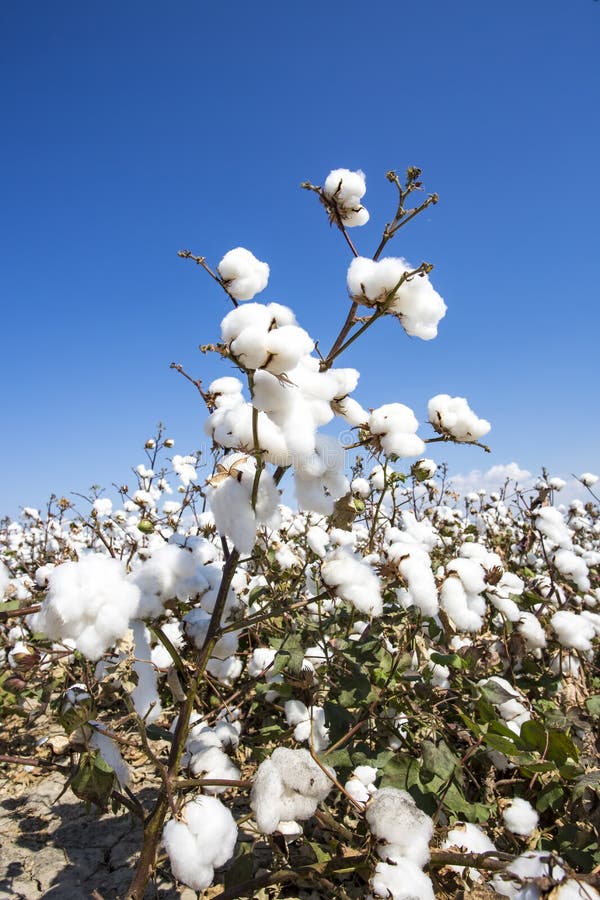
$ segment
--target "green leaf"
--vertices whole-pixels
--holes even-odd
[[[430,659],[435,663],[457,669],[467,669],[471,666],[468,660],[455,653],[445,654],[434,652],[430,654]]]
[[[545,752],[549,738],[548,734],[542,725],[538,722],[534,720],[530,720],[523,723],[520,730],[520,742],[526,750],[536,750],[541,753]]]
[[[586,699],[585,704],[586,709],[589,715],[595,718],[600,717],[600,694],[596,694],[591,696]]]
[[[431,741],[427,740],[423,742],[421,753],[422,759],[422,781],[430,781],[435,776],[446,783],[453,775],[462,777],[460,770],[460,764],[459,760],[452,752],[445,742],[441,741],[436,745]],[[423,776],[429,775],[427,779]]]
[[[349,750],[346,748],[341,748],[329,754],[322,755],[321,761],[327,765],[332,766],[336,769],[348,769],[350,770],[354,768],[353,762]]]
[[[539,812],[543,812],[550,808],[555,808],[564,803],[564,798],[565,792],[562,786],[556,783],[550,783],[538,796],[536,804],[536,808]]]
[[[76,771],[70,782],[71,789],[78,798],[84,800],[88,804],[92,803],[103,809],[107,808],[109,799],[116,783],[116,776],[112,768],[105,761],[97,750],[82,754]]]
[[[578,751],[572,741],[565,733],[557,731],[551,731],[549,736],[547,757],[552,760],[559,766],[563,765],[569,759],[577,762],[578,756]]]

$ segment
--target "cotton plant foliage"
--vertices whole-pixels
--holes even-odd
[[[45,512],[25,506],[20,520],[0,522],[0,715],[18,723],[21,743],[9,759],[54,765],[57,735],[36,734],[51,714],[68,739],[64,764],[72,790],[87,804],[125,809],[139,817],[144,839],[128,896],[142,900],[157,861],[176,881],[200,893],[225,880],[227,896],[265,891],[278,896],[302,877],[321,896],[421,898],[465,896],[473,886],[511,897],[595,895],[593,870],[599,866],[597,808],[600,798],[595,745],[600,707],[598,648],[600,633],[600,519],[593,471],[577,477],[586,500],[567,500],[571,482],[545,471],[530,490],[514,484],[456,494],[438,455],[446,441],[479,446],[492,427],[463,398],[442,393],[430,399],[425,417],[395,397],[365,397],[358,370],[347,365],[346,351],[357,339],[376,342],[378,329],[401,326],[408,336],[432,341],[452,311],[435,289],[431,263],[413,264],[389,248],[402,224],[437,201],[437,195],[422,196],[421,171],[411,166],[403,182],[395,172],[386,173],[398,202],[371,257],[364,248],[366,176],[359,170],[335,168],[320,187],[307,182],[353,257],[337,269],[341,295],[338,332],[328,349],[314,324],[270,294],[269,265],[244,246],[225,251],[217,264],[182,250],[205,270],[219,296],[199,314],[203,353],[214,353],[223,369],[205,383],[176,364],[206,408],[198,428],[203,450],[185,453],[160,425],[120,489],[110,496],[93,487],[83,511],[56,497]],[[145,790],[143,818],[136,793]]]

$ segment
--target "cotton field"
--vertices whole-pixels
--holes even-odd
[[[335,168],[320,187],[307,183],[353,255],[346,273],[348,300],[335,341],[326,353],[308,323],[284,304],[260,302],[271,270],[246,247],[232,248],[216,264],[185,250],[179,254],[204,268],[231,304],[213,344],[202,347],[228,360],[237,372],[204,384],[177,367],[201,393],[211,454],[183,453],[163,428],[146,440],[131,482],[113,496],[96,489],[76,504],[55,496],[43,512],[26,506],[19,521],[4,520],[0,529],[0,705],[5,722],[31,722],[33,746],[20,723],[2,760],[5,771],[36,760],[67,767],[71,789],[83,802],[139,819],[143,834],[135,876],[123,895],[141,900],[158,864],[169,866],[173,883],[218,897],[446,898],[469,895],[541,898],[599,897],[600,766],[599,761],[600,510],[592,471],[578,476],[586,501],[560,502],[564,481],[546,472],[531,489],[508,480],[499,491],[453,492],[446,468],[427,457],[428,444],[451,442],[485,449],[492,425],[462,397],[439,394],[426,401],[429,423],[421,423],[402,399],[365,408],[354,396],[361,375],[341,362],[345,350],[380,320],[426,342],[435,338],[448,309],[433,284],[432,265],[383,254],[403,222],[438,202],[435,193],[410,208],[421,172],[411,167],[404,180],[387,173],[399,205],[372,257],[360,256],[348,231],[368,222],[365,173]],[[42,709],[61,725],[66,739],[60,753],[48,750],[34,723]],[[129,767],[141,754],[153,798],[142,805]]]

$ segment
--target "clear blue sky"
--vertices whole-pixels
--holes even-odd
[[[432,279],[449,307],[437,341],[409,340],[394,321],[385,321],[345,359],[364,373],[356,396],[366,407],[397,400],[409,404],[423,421],[429,396],[442,392],[467,396],[476,411],[493,422],[491,458],[474,448],[436,448],[432,455],[449,461],[455,472],[515,460],[532,471],[545,464],[556,474],[600,469],[599,377],[599,89],[600,3],[593,0],[433,0],[381,2],[229,2],[33,2],[0,4],[2,118],[0,219],[2,319],[3,439],[0,443],[0,514],[43,503],[46,496],[126,480],[130,466],[143,460],[142,445],[158,420],[166,422],[180,453],[201,445],[204,412],[192,388],[168,368],[174,359],[208,382],[227,367],[198,354],[197,345],[214,340],[227,304],[203,272],[175,256],[187,247],[216,263],[230,247],[244,245],[271,265],[271,283],[260,299],[290,304],[313,337],[328,345],[346,309],[345,272],[350,259],[339,234],[329,229],[315,198],[297,187],[305,178],[321,184],[332,167],[362,168],[366,173],[371,224],[352,233],[364,255],[371,255],[396,198],[384,177],[386,169],[420,165],[428,189],[440,193],[440,204],[404,231],[391,252],[436,264]]]

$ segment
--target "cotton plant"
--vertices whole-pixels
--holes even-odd
[[[29,672],[62,676],[72,696],[61,715],[72,732],[79,793],[90,771],[106,785],[93,802],[126,804],[135,788],[125,769],[131,752],[142,753],[158,780],[130,897],[142,899],[161,840],[174,878],[200,892],[222,877],[217,871],[254,840],[264,842],[265,855],[286,841],[292,868],[296,842],[308,841],[329,859],[333,842],[361,867],[361,889],[370,897],[433,897],[434,881],[453,891],[459,879],[492,881],[485,861],[505,852],[517,868],[494,877],[494,885],[516,894],[544,863],[517,858],[524,843],[558,840],[557,809],[537,803],[554,776],[569,815],[579,815],[573,786],[588,773],[584,747],[590,733],[584,709],[558,742],[548,708],[569,709],[591,678],[600,629],[600,520],[593,504],[561,505],[562,479],[546,474],[531,491],[484,490],[455,494],[444,466],[425,456],[427,446],[448,441],[478,445],[491,427],[462,398],[440,393],[429,402],[430,438],[400,395],[379,406],[362,397],[358,370],[344,366],[344,352],[357,340],[396,319],[409,336],[429,341],[443,328],[447,306],[433,285],[431,264],[413,265],[387,247],[402,224],[437,201],[435,194],[409,208],[421,185],[419,169],[410,168],[404,185],[393,171],[386,176],[398,192],[398,207],[371,258],[353,243],[368,218],[363,172],[336,168],[319,188],[309,184],[354,257],[338,274],[350,297],[329,350],[312,324],[269,296],[269,265],[244,247],[229,249],[215,266],[182,250],[214,279],[231,308],[220,314],[215,343],[202,346],[227,368],[206,385],[172,364],[193,383],[206,407],[204,430],[211,451],[186,455],[160,427],[114,499],[93,488],[82,516],[61,500],[51,515],[28,507],[21,521],[0,526],[0,606],[23,605],[18,623],[0,627],[4,666],[24,710]],[[555,883],[567,896],[575,880],[566,876]],[[579,482],[591,490],[595,477],[585,472]]]

